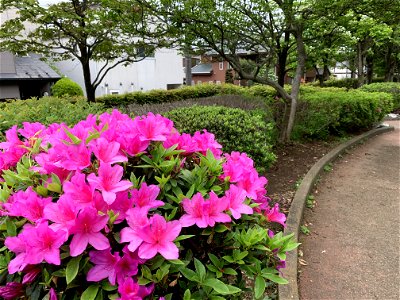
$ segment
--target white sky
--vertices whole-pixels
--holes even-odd
[[[47,5],[57,3],[63,1],[61,0],[39,0],[39,4],[42,6],[46,7]]]

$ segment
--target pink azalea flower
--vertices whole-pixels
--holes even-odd
[[[138,231],[138,235],[143,241],[139,248],[139,257],[145,259],[150,259],[154,257],[158,252],[166,259],[178,259],[179,255],[179,251],[177,247],[173,242],[177,237],[181,230],[181,224],[177,221],[166,222],[166,220],[160,215],[156,214],[150,218],[150,224]]]
[[[126,227],[121,230],[121,237],[120,239],[121,243],[129,242],[128,248],[131,252],[135,252],[140,245],[142,244],[143,240],[140,236],[139,233],[143,228],[149,225],[149,221],[147,217],[147,211],[136,208],[132,208],[127,211],[126,215],[127,215],[126,219],[128,223],[129,227]]]
[[[27,284],[33,282],[35,279],[42,271],[40,267],[36,265],[29,265],[22,271],[27,274],[25,274],[22,281],[22,284]]]
[[[254,170],[253,171],[243,174],[242,178],[241,179],[236,185],[246,191],[246,196],[254,200],[258,198],[258,193],[259,191],[263,191],[265,190],[265,186],[268,182],[266,178],[264,177],[259,177],[257,172],[258,171]]]
[[[9,300],[19,299],[19,298],[24,296],[25,294],[23,284],[15,282],[9,282],[4,286],[0,286],[0,296],[2,299]]]
[[[123,250],[124,254],[122,257],[117,263],[115,267],[115,271],[117,275],[117,280],[118,284],[119,284],[123,283],[126,278],[131,277],[137,274],[138,272],[138,264],[142,262],[142,261],[138,256],[137,250],[133,253],[129,251],[127,247],[123,247],[125,248]]]
[[[229,190],[227,191],[225,196],[228,201],[229,201],[228,205],[228,209],[231,211],[233,218],[238,219],[241,217],[241,214],[251,214],[253,213],[253,209],[249,206],[245,204],[244,203],[244,202],[246,198],[246,192],[243,190],[239,188],[234,185],[231,185]]]
[[[86,143],[82,142],[78,145],[72,144],[71,145],[59,144],[55,146],[56,150],[63,155],[60,161],[56,162],[55,165],[62,168],[72,171],[80,171],[90,166],[91,164],[91,152],[85,144]]]
[[[120,153],[120,144],[117,142],[109,142],[104,138],[99,138],[90,143],[91,148],[96,157],[103,163],[107,163],[111,164],[119,162],[125,162],[129,159],[125,156]]]
[[[131,181],[125,180],[121,180],[123,173],[123,168],[118,165],[112,166],[108,164],[100,164],[98,172],[98,178],[92,173],[87,177],[88,182],[95,188],[102,192],[103,197],[105,202],[110,205],[115,201],[116,197],[116,193],[129,189],[132,185]]]
[[[141,286],[135,282],[132,278],[126,278],[126,279],[123,283],[119,285],[118,290],[121,296],[121,298],[116,299],[119,300],[141,300],[152,293],[154,289],[154,284],[151,284],[151,285],[147,287],[145,286]]]
[[[30,264],[38,264],[44,261],[50,264],[60,265],[61,262],[60,257],[60,248],[67,239],[65,232],[61,230],[54,231],[49,227],[47,223],[43,222],[36,227],[31,230],[29,236],[26,236],[25,240],[26,246],[26,254],[25,261]]]
[[[197,152],[199,152],[206,156],[208,150],[209,150],[213,153],[216,158],[220,157],[222,153],[221,149],[222,147],[215,139],[215,138],[214,134],[208,132],[204,128],[203,133],[202,133],[198,131],[194,133],[193,140],[197,145],[196,153]]]
[[[138,133],[140,141],[165,141],[170,133],[173,125],[171,121],[159,115],[159,114],[155,115],[149,111],[148,115],[141,118],[137,117],[134,119],[135,127]]]
[[[248,157],[246,153],[234,152],[230,154],[225,154],[226,161],[223,165],[224,174],[222,175],[222,179],[229,177],[229,182],[237,182],[242,179],[243,175],[254,170],[254,164],[252,159]]]
[[[156,208],[164,205],[165,203],[163,201],[157,200],[156,199],[160,191],[160,188],[156,185],[152,185],[146,186],[148,185],[144,182],[141,186],[139,190],[134,189],[133,191],[132,189],[132,195],[133,203],[136,205],[134,206],[143,209],[147,211],[153,208]]]
[[[273,208],[269,208],[269,206],[265,211],[264,215],[268,218],[266,219],[270,222],[275,222],[280,224],[286,227],[285,220],[286,222],[286,217],[284,213],[279,212],[279,205],[277,202]]]
[[[117,214],[118,212],[118,217],[114,223],[117,224],[122,222],[126,217],[126,213],[129,209],[133,207],[133,199],[128,197],[128,191],[123,191],[125,192],[120,192],[116,193],[116,199],[112,204],[108,206],[108,210],[112,210]]]
[[[135,133],[129,132],[124,133],[124,134],[117,137],[117,140],[120,144],[121,150],[131,156],[134,156],[145,151],[151,142],[147,140],[143,141],[139,139],[139,135]]]
[[[75,221],[75,225],[70,229],[70,234],[74,234],[70,246],[70,253],[72,257],[77,256],[84,252],[88,244],[91,244],[95,249],[100,250],[104,250],[110,247],[108,239],[100,232],[106,225],[108,221],[108,216],[106,215],[100,216],[95,208],[87,207],[80,212],[77,217]]]
[[[222,212],[227,209],[229,204],[227,197],[220,198],[213,192],[211,192],[209,200],[205,200],[199,192],[193,196],[192,200],[186,199],[182,200],[183,207],[186,213],[181,217],[179,221],[183,227],[187,227],[191,226],[195,224],[200,228],[204,228],[208,226],[213,227],[216,222],[223,222],[223,223],[231,221],[230,217],[226,213]]]
[[[25,260],[27,248],[26,239],[28,237],[31,235],[34,228],[32,225],[25,225],[23,230],[18,236],[14,237],[7,237],[5,240],[5,246],[11,251],[16,252],[16,257],[9,262],[8,266],[8,270],[10,274],[14,274],[14,273],[22,271],[28,264]]]
[[[44,135],[45,133],[46,127],[42,124],[38,122],[33,123],[27,122],[23,122],[23,128],[18,130],[19,133],[24,137],[28,139],[35,136],[40,137]]]
[[[49,295],[49,300],[58,300],[57,294],[56,293],[54,289],[52,288],[50,288]]]
[[[43,219],[44,215],[44,208],[52,202],[52,198],[42,198],[37,194],[33,191],[32,187],[28,187],[27,191],[19,191],[13,194],[9,199],[7,203],[4,203],[4,208],[8,211],[8,215],[17,217],[21,216],[33,222],[37,222]]]
[[[74,203],[71,198],[67,195],[63,194],[57,202],[58,203],[49,203],[44,209],[44,217],[51,221],[55,223],[49,226],[55,230],[59,229],[63,230],[68,234],[69,230],[74,226],[76,217],[78,211]]]
[[[198,193],[193,196],[191,200],[186,198],[182,202],[183,208],[186,213],[181,217],[179,221],[183,227],[187,227],[191,226],[195,224],[200,228],[206,228],[208,225],[207,218],[207,214],[204,208],[204,203],[205,201],[201,193]]]
[[[108,278],[110,283],[115,286],[117,276],[116,269],[117,264],[121,258],[118,253],[111,254],[110,248],[104,250],[100,251],[90,251],[89,253],[90,261],[95,264],[89,271],[87,275],[87,280],[97,282],[103,279]]]
[[[64,195],[68,196],[70,200],[74,202],[78,208],[83,208],[89,206],[93,206],[94,191],[94,187],[93,187],[86,183],[86,177],[83,173],[76,172],[74,176],[72,176],[70,180],[63,183]]]

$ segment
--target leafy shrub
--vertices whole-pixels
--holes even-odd
[[[358,84],[357,78],[346,78],[342,79],[332,79],[325,81],[324,80],[323,87],[333,87],[350,89],[357,88],[357,82]]]
[[[209,97],[203,98],[196,98],[180,101],[170,102],[166,103],[148,104],[138,105],[140,104],[131,104],[126,107],[126,113],[139,116],[146,114],[150,112],[161,114],[170,111],[174,109],[185,107],[191,107],[195,105],[206,106],[222,106],[234,108],[239,108],[248,111],[260,109],[268,113],[270,108],[261,97],[257,98],[253,97],[247,97],[239,95],[218,95],[216,96]]]
[[[360,90],[368,92],[383,92],[391,94],[393,98],[393,107],[396,111],[396,109],[400,109],[400,83],[396,82],[384,82],[380,83],[374,83],[362,86]]]
[[[311,93],[305,93],[301,95],[293,133],[293,139],[312,138],[323,139],[332,134],[350,133],[371,128],[375,124],[381,120],[392,109],[392,101],[390,95],[386,93],[370,93],[358,90],[341,91],[337,90],[331,91],[322,91]]]
[[[247,153],[256,163],[259,168],[268,168],[275,160],[275,156],[272,151],[272,147],[276,141],[276,133],[273,123],[266,123],[264,115],[260,112],[247,112],[241,109],[216,106],[195,106],[188,108],[180,108],[163,114],[167,117],[173,120],[177,129],[186,132],[193,133],[204,128],[210,132],[214,133],[227,152],[236,150]]]
[[[0,103],[0,132],[5,130],[14,125],[20,125],[24,122],[40,122],[46,125],[57,122],[62,122],[69,125],[74,124],[81,120],[90,114],[96,114],[105,110],[102,104],[98,103],[90,104],[83,98],[68,98],[44,97],[38,100],[34,98],[26,100],[16,100],[6,103]]]
[[[75,82],[68,78],[62,78],[56,82],[52,87],[51,89],[52,95],[57,97],[74,96],[84,96],[83,91],[81,87]]]
[[[211,133],[179,134],[168,119],[150,114],[145,117],[132,119],[115,111],[111,114],[105,113],[98,118],[90,116],[70,129],[60,123],[47,127],[38,123],[25,123],[20,130],[15,125],[7,133],[7,142],[1,145],[0,160],[0,235],[5,244],[0,253],[0,296],[12,299],[21,297],[39,299],[142,299],[206,299],[238,299],[248,292],[258,299],[263,297],[267,282],[286,283],[277,269],[284,267],[287,252],[297,248],[291,237],[268,230],[269,222],[284,224],[285,218],[277,205],[270,207],[265,188],[266,178],[258,176],[251,160],[243,153],[223,154],[220,146]]]

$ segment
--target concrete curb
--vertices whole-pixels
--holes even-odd
[[[369,131],[346,142],[340,145],[331,151],[317,162],[308,172],[303,179],[293,199],[286,222],[287,227],[285,228],[284,233],[287,234],[294,233],[294,239],[298,242],[299,230],[307,197],[311,192],[316,180],[326,164],[330,163],[346,150],[368,138],[387,132],[394,130],[394,127],[381,127]],[[287,268],[281,269],[284,277],[290,282],[286,285],[279,285],[279,300],[299,299],[297,279],[298,253],[297,251],[292,251],[288,253],[286,263]]]

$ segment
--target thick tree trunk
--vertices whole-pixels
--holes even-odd
[[[289,141],[290,139],[294,123],[297,106],[297,102],[299,97],[300,89],[301,78],[303,77],[306,59],[306,52],[302,34],[302,29],[298,28],[295,33],[297,52],[297,64],[295,76],[292,84],[291,99],[290,112],[287,126],[286,131],[286,141]]]
[[[392,44],[390,44],[385,54],[385,76],[384,81],[389,82],[393,81],[394,71],[395,64],[392,53]]]
[[[357,86],[360,87],[364,84],[364,65],[363,44],[360,40],[357,44],[357,64],[358,74],[357,72],[358,77]]]
[[[89,60],[85,61],[80,62],[82,63],[82,64],[84,79],[86,93],[88,102],[95,102],[95,89],[91,81],[91,73],[90,69]]]
[[[290,39],[290,34],[289,32],[285,32],[284,42],[284,46],[278,52],[278,70],[277,74],[278,78],[278,84],[283,87],[285,82],[286,68],[289,46],[288,46]]]

